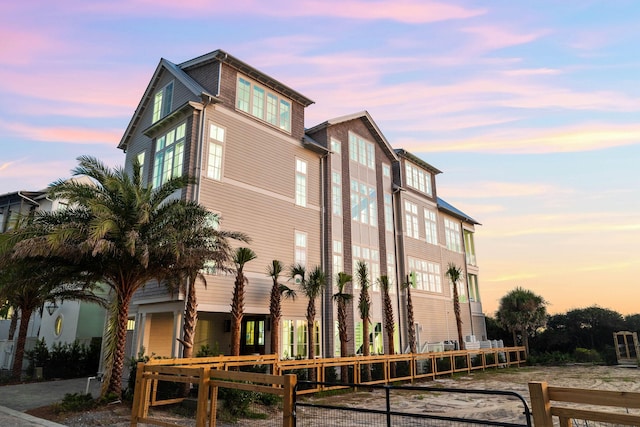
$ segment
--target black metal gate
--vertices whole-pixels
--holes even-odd
[[[340,384],[304,381],[299,381],[296,387],[313,388],[320,385],[330,389],[338,386],[365,393],[347,394],[343,393],[335,396],[320,398],[315,397],[305,398],[298,397],[294,404],[294,418],[296,427],[335,426],[353,427],[358,426],[376,427],[381,426],[440,426],[444,427],[455,426],[488,426],[519,427],[532,426],[530,410],[524,398],[518,393],[509,391],[460,389],[433,387]],[[480,419],[457,415],[454,402],[465,402],[464,399],[453,399],[457,395],[491,396],[499,400],[500,405],[499,409],[486,414],[486,418]],[[452,396],[448,405],[430,405],[429,397],[437,395]],[[467,399],[468,405],[473,405],[475,401]],[[510,407],[511,413],[505,410]]]

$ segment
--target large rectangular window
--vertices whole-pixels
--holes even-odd
[[[481,301],[480,298],[477,275],[473,274],[468,274],[469,293],[469,297],[470,301],[479,302]]]
[[[340,172],[332,171],[332,211],[333,215],[342,216],[342,191],[341,176]]]
[[[426,209],[424,211],[426,242],[431,244],[438,245],[437,232],[437,219],[436,212]]]
[[[153,182],[154,188],[156,188],[167,182],[170,178],[182,176],[183,169],[185,133],[186,125],[183,123],[157,139],[156,142],[154,172]]]
[[[466,259],[467,264],[476,266],[476,259],[474,239],[474,232],[467,230],[463,230]]]
[[[374,187],[371,187],[352,178],[350,186],[351,190],[350,195],[352,215],[353,220],[376,227],[377,225],[377,204],[376,191]]]
[[[353,273],[353,281],[352,281],[354,289],[359,289],[360,285],[357,276],[357,269],[358,261],[362,261],[366,264],[369,278],[370,289],[374,291],[379,291],[379,287],[378,280],[380,276],[380,266],[379,251],[378,249],[366,247],[358,245],[352,245]]]
[[[408,237],[419,238],[418,217],[418,210],[417,205],[409,201],[405,201],[405,216],[406,234]]]
[[[349,131],[349,151],[350,159],[370,168],[371,169],[375,169],[375,148],[372,143]]]
[[[415,258],[408,257],[409,271],[415,274],[416,279],[417,289],[433,292],[442,293],[440,265],[438,264]]]
[[[286,319],[282,321],[282,346],[281,355],[283,359],[287,359],[304,358],[308,357],[308,345],[307,324],[306,320],[290,320]]]
[[[446,245],[448,249],[455,252],[462,253],[461,241],[460,230],[460,224],[445,218],[444,222],[445,226],[445,231]]]
[[[337,240],[333,240],[333,253],[332,264],[334,280],[333,283],[337,283],[337,277],[338,273],[344,271],[343,258],[343,246],[342,241]]]
[[[393,225],[393,216],[392,197],[391,193],[384,193],[384,209],[385,231],[392,232],[394,228]]]
[[[296,205],[302,206],[306,206],[307,194],[307,162],[300,159],[296,159],[295,191],[295,201]]]
[[[209,148],[207,168],[207,177],[217,180],[221,180],[222,172],[223,147],[225,135],[225,129],[214,124],[210,124],[209,141]]]
[[[295,231],[295,247],[294,260],[295,264],[299,264],[305,266],[307,262],[307,234],[303,232]]]
[[[168,114],[171,110],[172,105],[173,89],[173,82],[171,82],[157,92],[154,97],[153,113],[152,122],[155,123],[160,119]]]
[[[267,88],[252,81],[247,78],[239,76],[237,81],[236,108],[249,114],[269,124],[279,128],[287,132],[291,133],[291,101],[271,91]]]
[[[431,182],[431,174],[407,162],[405,164],[405,172],[407,185],[424,193],[430,196],[432,195]]]

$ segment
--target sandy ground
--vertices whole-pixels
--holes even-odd
[[[418,386],[430,387],[512,391],[521,395],[529,405],[528,381],[546,381],[549,385],[590,389],[640,392],[640,369],[617,367],[572,365],[563,367],[528,367],[480,371],[467,375],[458,375],[454,378],[446,377],[414,384]],[[519,423],[524,421],[522,403],[516,399],[494,396],[427,391],[395,392],[391,393],[391,411],[418,413]],[[115,405],[102,410],[57,417],[56,421],[71,427],[90,426],[129,426],[130,409],[123,405]],[[367,425],[371,426],[380,424],[377,420],[349,413],[299,408],[298,426],[340,425],[349,426]],[[385,408],[384,391],[375,390],[324,397],[307,397],[304,401],[330,405],[381,409]],[[193,421],[170,413],[155,411],[155,415],[184,426],[196,425]],[[241,420],[238,425],[254,426],[277,425],[277,419],[260,421]],[[37,409],[28,413],[48,418],[44,408],[39,414]]]

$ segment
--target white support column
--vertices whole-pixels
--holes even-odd
[[[173,326],[172,349],[172,357],[181,357],[181,353],[182,345],[177,339],[181,337],[182,321],[183,315],[182,311],[178,310],[174,310],[173,315]]]

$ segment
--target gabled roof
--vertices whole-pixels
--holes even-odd
[[[330,126],[353,120],[361,119],[372,134],[391,158],[397,161],[398,157],[388,141],[370,115],[367,110],[343,116],[328,120],[313,127],[306,130],[306,134],[314,133]]]
[[[481,224],[460,210],[456,208],[439,197],[437,199],[437,204],[438,208],[443,210],[453,215],[466,222],[476,225],[481,225]]]
[[[163,69],[167,71],[173,75],[175,79],[181,83],[197,97],[204,98],[211,100],[217,100],[214,95],[210,93],[175,64],[163,58],[162,57],[134,113],[118,146],[119,149],[127,150],[128,140],[132,134],[133,130],[139,121],[141,117],[144,104],[151,99],[152,95],[155,91],[158,80]]]
[[[249,77],[272,88],[277,91],[307,107],[315,102],[303,95],[255,68],[222,50],[216,50],[214,51],[184,62],[178,65],[182,70],[186,70],[212,62],[218,61],[227,63]]]
[[[407,158],[412,162],[418,165],[427,170],[435,175],[442,173],[443,172],[413,154],[403,149],[396,149],[395,151],[398,156]]]

